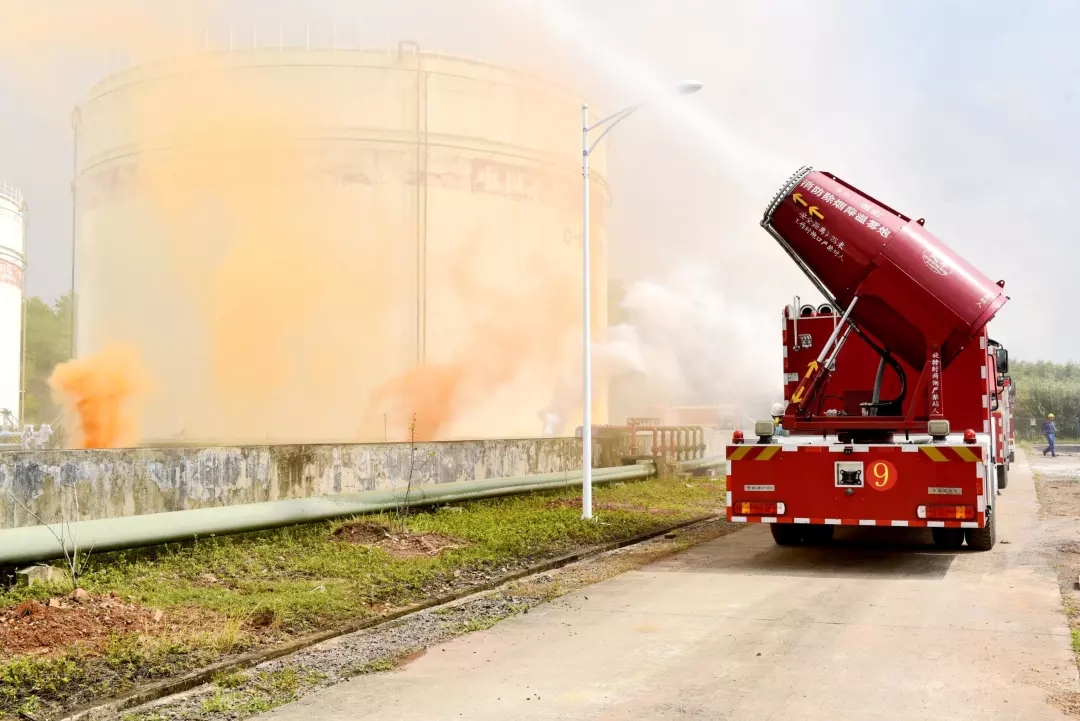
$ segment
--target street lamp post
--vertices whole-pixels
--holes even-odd
[[[583,240],[583,419],[582,428],[583,496],[582,505],[583,519],[592,519],[592,451],[591,372],[591,285],[589,157],[597,145],[614,126],[650,101],[646,100],[625,108],[598,121],[590,126],[588,118],[588,104],[582,105]],[[703,85],[699,82],[687,80],[678,84],[671,92],[677,95],[685,95],[699,91]],[[597,138],[590,144],[589,132],[600,128],[604,128]]]

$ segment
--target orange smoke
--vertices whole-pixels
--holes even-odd
[[[458,388],[466,376],[466,368],[460,365],[446,366],[425,365],[411,370],[387,383],[372,395],[369,413],[382,413],[386,429],[392,429],[395,434],[394,440],[400,440],[401,429],[406,429],[416,420],[409,439],[418,442],[429,442],[437,439],[439,432],[451,418]]]
[[[114,75],[93,88],[79,115],[83,158],[110,157],[79,170],[79,241],[80,342],[87,351],[110,350],[59,368],[52,383],[77,419],[83,447],[105,447],[157,440],[252,442],[407,439],[414,414],[416,439],[539,434],[539,416],[569,364],[580,362],[580,179],[574,153],[578,101],[547,84],[516,77],[490,101],[522,110],[482,114],[471,106],[501,84],[473,83],[431,67],[430,106],[415,107],[410,56],[384,56],[355,66],[315,50],[281,76],[264,75],[254,36],[234,52],[203,53],[204,31],[227,3],[199,0],[147,11],[143,0],[11,0],[0,25],[0,50],[18,69],[14,81],[51,123],[66,128],[72,97],[52,91],[64,69],[76,61]],[[340,128],[378,128],[408,137],[431,118],[433,136],[481,133],[475,149],[377,142],[368,131],[342,135]],[[595,158],[594,242],[602,242],[605,210],[602,148]],[[604,327],[602,247],[594,257],[595,328]],[[141,378],[121,375],[128,362],[154,378],[154,400],[142,407]],[[490,151],[491,141],[528,146],[543,162]],[[139,68],[117,79],[116,69],[135,60]],[[139,352],[110,349],[115,341],[130,342]],[[104,152],[123,140],[124,154]],[[541,42],[522,27],[523,41]],[[136,406],[144,412],[137,437]],[[220,32],[210,46],[222,50]]]
[[[138,351],[131,345],[115,344],[94,355],[58,364],[49,381],[55,397],[78,422],[72,446],[76,448],[112,448],[133,446],[138,438],[138,425],[141,400],[147,389],[146,377]]]
[[[360,437],[371,438],[384,422],[388,440],[408,440],[406,431],[415,413],[415,441],[429,441],[474,434],[469,424],[477,419],[505,418],[533,424],[537,433],[542,427],[540,412],[566,373],[568,363],[579,368],[581,295],[574,268],[568,269],[564,258],[552,257],[541,250],[513,256],[494,273],[481,271],[474,260],[482,254],[466,243],[445,266],[430,273],[445,273],[432,284],[440,290],[439,302],[458,302],[469,322],[463,324],[458,346],[449,350],[447,362],[431,361],[392,378],[372,394],[364,416]],[[600,341],[607,310],[602,298],[594,295],[594,340]],[[602,274],[594,275],[594,287],[604,287]]]

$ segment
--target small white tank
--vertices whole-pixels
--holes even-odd
[[[0,416],[9,420],[13,427],[17,428],[21,421],[21,374],[24,276],[25,266],[25,240],[27,208],[21,193],[10,185],[0,184]]]

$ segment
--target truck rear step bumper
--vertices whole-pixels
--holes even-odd
[[[859,526],[929,528],[979,528],[984,521],[982,512],[978,521],[943,521],[907,520],[851,519],[821,518],[795,518],[734,516],[729,511],[728,516],[729,521],[739,523],[766,523]]]

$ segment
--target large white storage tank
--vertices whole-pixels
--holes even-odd
[[[21,421],[21,369],[23,329],[23,305],[27,206],[20,192],[10,185],[0,184],[0,424],[8,422],[18,425]]]
[[[571,398],[563,433],[572,433],[581,411],[573,406],[580,365],[581,249],[580,98],[558,85],[490,64],[426,53],[407,45],[387,51],[275,49],[212,54],[134,68],[96,85],[81,108],[77,188],[77,344],[80,357],[118,341],[136,344],[153,384],[143,419],[143,441],[268,442],[402,439],[415,412],[420,438],[536,436],[543,431],[542,410]],[[593,326],[599,336],[606,325],[606,207],[603,147],[593,158]],[[604,422],[607,404],[605,385],[595,383],[594,420]]]

